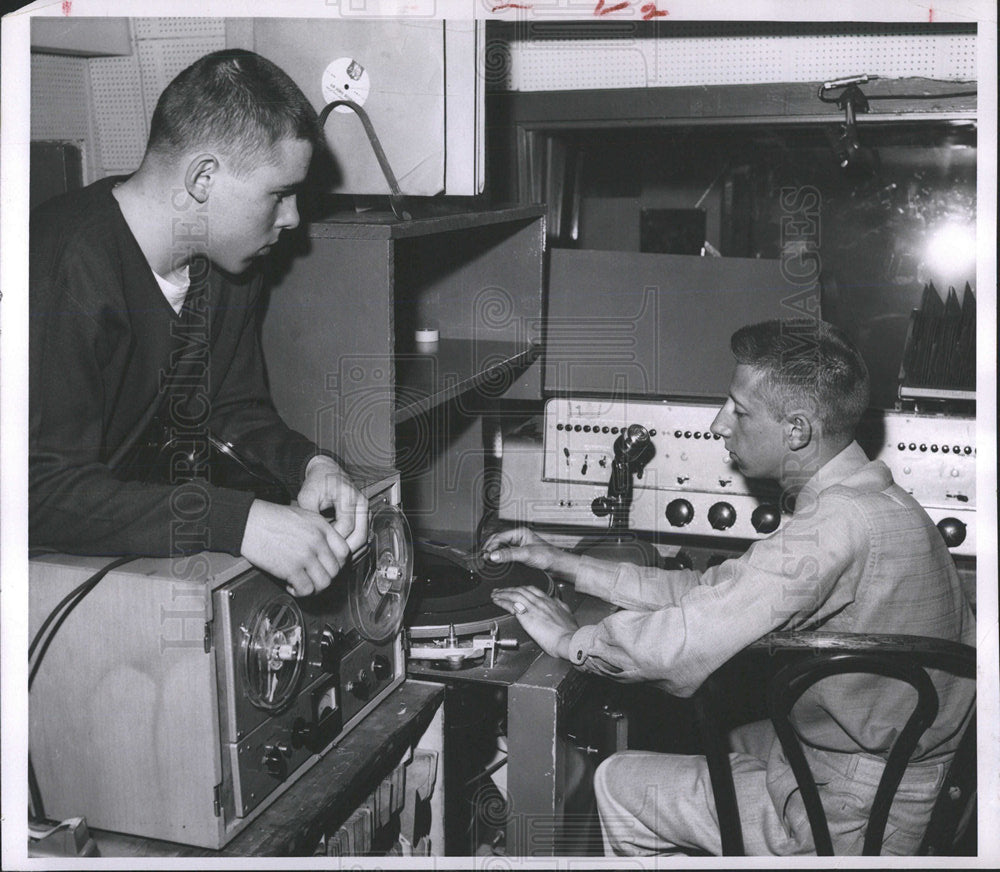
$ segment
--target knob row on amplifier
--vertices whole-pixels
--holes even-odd
[[[757,506],[751,513],[751,524],[757,533],[764,535],[774,532],[780,526],[781,512],[777,506],[765,503]],[[707,512],[707,518],[710,525],[714,530],[722,531],[730,529],[736,523],[738,515],[736,508],[729,502],[719,501],[711,505]],[[665,510],[665,517],[672,527],[681,528],[689,525],[695,518],[695,510],[691,502],[684,498],[675,498],[668,503]]]
[[[762,535],[767,535],[777,530],[781,522],[781,513],[779,508],[771,504],[764,503],[757,506],[751,513],[751,523],[755,531]],[[668,503],[664,514],[671,527],[680,528],[688,526],[695,518],[695,510],[690,501],[684,498],[675,498]],[[730,529],[737,521],[737,510],[728,502],[720,501],[711,505],[707,513],[708,522],[714,530],[722,531]],[[949,548],[954,548],[965,542],[967,534],[967,525],[960,519],[951,516],[939,519],[936,525]]]

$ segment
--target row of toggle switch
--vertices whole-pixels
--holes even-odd
[[[946,454],[951,452],[957,455],[961,454],[970,455],[973,453],[973,448],[967,444],[964,449],[958,445],[953,446],[933,444],[928,445],[924,443],[919,444],[910,442],[908,446],[903,442],[899,442],[897,448],[900,452],[905,450],[925,452],[929,450],[933,453],[940,451]]]
[[[616,435],[620,432],[625,433],[628,428],[615,426],[601,425],[564,424],[560,422],[556,424],[556,431],[595,433]],[[720,440],[722,437],[709,431],[694,431],[677,429],[672,433],[675,438],[714,440]],[[657,429],[648,429],[649,437],[657,436]]]

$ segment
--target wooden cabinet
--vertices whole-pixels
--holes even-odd
[[[227,44],[253,49],[277,64],[292,77],[318,112],[332,100],[350,99],[367,113],[402,192],[409,196],[470,196],[482,193],[485,181],[484,123],[485,119],[484,22],[403,15],[399,17],[257,18],[227,27]],[[326,121],[324,135],[337,165],[337,180],[330,190],[346,194],[383,196],[389,189],[361,122],[351,110],[339,106]]]
[[[541,336],[544,239],[544,219],[541,207],[522,207],[399,221],[387,215],[334,217],[310,224],[298,238],[300,251],[276,268],[262,334],[272,395],[279,411],[288,424],[353,464],[399,468],[403,485],[403,506],[417,534],[455,531],[468,540],[481,515],[485,467],[484,420],[501,413],[506,403],[541,398],[538,367],[529,367],[537,353]],[[437,327],[440,337],[435,346],[415,343],[415,330],[423,326]]]

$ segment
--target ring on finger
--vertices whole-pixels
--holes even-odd
[[[514,604],[514,609],[516,613],[521,614],[525,613],[527,610],[527,606],[519,601]]]

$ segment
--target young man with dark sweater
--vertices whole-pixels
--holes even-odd
[[[305,595],[324,590],[367,537],[367,502],[338,463],[281,421],[268,395],[258,335],[262,278],[254,266],[299,219],[296,197],[320,138],[315,111],[290,77],[266,59],[247,51],[220,51],[202,58],[170,82],[155,108],[146,152],[138,170],[127,178],[108,178],[49,202],[33,212],[30,227],[30,547],[100,555],[173,555],[209,550],[238,554],[284,581],[292,594]],[[294,500],[289,506],[256,497],[253,492],[212,483],[205,461],[211,444],[233,449],[279,481]],[[150,436],[172,440],[165,475],[154,481],[134,460]],[[319,513],[334,509],[334,524]]]

